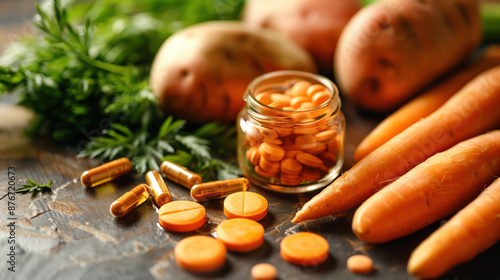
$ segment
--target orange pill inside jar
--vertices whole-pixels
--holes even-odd
[[[260,76],[250,83],[245,94],[246,105],[240,113],[237,120],[238,134],[238,163],[244,175],[254,184],[258,186],[280,192],[291,193],[298,193],[315,190],[324,187],[338,176],[341,170],[343,162],[343,148],[345,121],[341,106],[337,87],[327,78],[315,74],[299,71],[277,71]]]

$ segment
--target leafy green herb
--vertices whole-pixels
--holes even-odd
[[[39,191],[43,193],[47,192],[51,192],[51,190],[50,186],[51,186],[53,182],[52,178],[51,180],[44,184],[40,184],[35,182],[31,180],[26,181],[30,184],[25,185],[24,184],[22,188],[16,189],[17,194],[18,193],[25,193],[32,192],[34,196]]]
[[[35,3],[38,13],[34,19],[34,23],[42,33],[42,39],[28,38],[6,51],[0,60],[4,66],[0,66],[0,96],[6,92],[16,92],[20,104],[32,110],[36,116],[28,133],[33,136],[47,136],[77,152],[80,156],[98,158],[106,162],[124,156],[130,158],[136,171],[143,173],[150,169],[157,169],[159,161],[170,158],[209,177],[229,176],[240,173],[232,161],[235,141],[234,128],[218,124],[209,124],[200,128],[187,127],[186,122],[169,117],[160,110],[156,96],[150,91],[148,79],[150,67],[155,54],[165,39],[180,29],[202,21],[213,20],[233,20],[238,19],[244,0],[146,0],[140,1],[130,0],[64,1],[52,0],[39,5]]]

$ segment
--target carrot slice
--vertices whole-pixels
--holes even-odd
[[[217,238],[223,242],[228,250],[239,252],[247,252],[259,248],[264,242],[264,229],[262,225],[255,221],[243,218],[236,218],[227,220],[218,225],[216,230],[217,234]]]
[[[286,237],[282,240],[280,245],[282,258],[289,263],[304,266],[314,266],[323,263],[328,257],[329,244],[326,239],[321,236],[320,235],[308,232],[302,232],[293,234]]]
[[[182,232],[194,231],[204,225],[205,221],[205,214],[206,210],[203,206],[195,202],[189,201],[175,201],[166,204],[161,207],[159,211],[159,222],[161,226],[167,230]]]
[[[222,242],[212,237],[199,235],[197,236],[191,236],[183,239],[174,247],[174,254],[176,262],[180,267],[193,272],[204,273],[214,271],[220,268],[225,264],[227,252],[226,248]]]
[[[263,219],[267,214],[268,201],[261,195],[257,193],[251,192],[238,192],[230,195],[224,200],[224,213],[229,219],[234,218],[245,218],[250,219],[256,221]]]
[[[352,272],[360,274],[366,274],[370,273],[373,269],[373,261],[370,257],[363,255],[354,255],[350,257],[349,257],[347,261],[347,268]]]

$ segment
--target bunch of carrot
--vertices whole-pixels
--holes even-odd
[[[438,276],[454,265],[466,260],[500,240],[500,201],[498,193],[498,180],[475,200],[478,195],[500,175],[500,130],[490,131],[500,127],[500,65],[500,47],[493,47],[483,54],[482,58],[428,92],[415,99],[389,117],[387,121],[374,131],[373,137],[367,139],[356,153],[358,162],[319,194],[312,198],[296,215],[293,222],[315,219],[335,213],[341,212],[362,204],[357,210],[353,219],[353,230],[360,239],[369,242],[385,242],[409,234],[465,208],[452,219],[451,229],[440,229],[417,249],[410,260],[408,271],[422,277],[433,277]],[[443,251],[453,247],[461,253],[443,255]],[[408,110],[413,112],[409,120],[405,120]],[[456,245],[469,242],[464,249]],[[447,242],[439,241],[450,238]]]

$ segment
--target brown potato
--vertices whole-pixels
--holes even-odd
[[[333,59],[336,45],[341,32],[348,21],[361,7],[359,0],[247,0],[244,7],[242,19],[247,23],[252,26],[268,28],[283,34],[310,52],[314,58],[321,72],[327,74],[331,74],[333,67]]]
[[[243,95],[249,83],[258,76],[265,73],[278,70],[299,70],[311,72],[316,72],[316,67],[313,58],[302,48],[283,36],[269,30],[260,30],[247,26],[241,22],[220,21],[203,23],[182,30],[168,38],[158,52],[152,66],[150,81],[152,90],[158,95],[160,105],[166,113],[193,123],[204,123],[213,121],[224,122],[234,122],[238,113],[244,105]]]
[[[360,10],[348,23],[340,36],[334,60],[334,70],[336,81],[342,93],[348,96],[358,104],[368,110],[382,112],[396,109],[411,97],[470,56],[480,43],[481,26],[478,0],[382,0]]]

